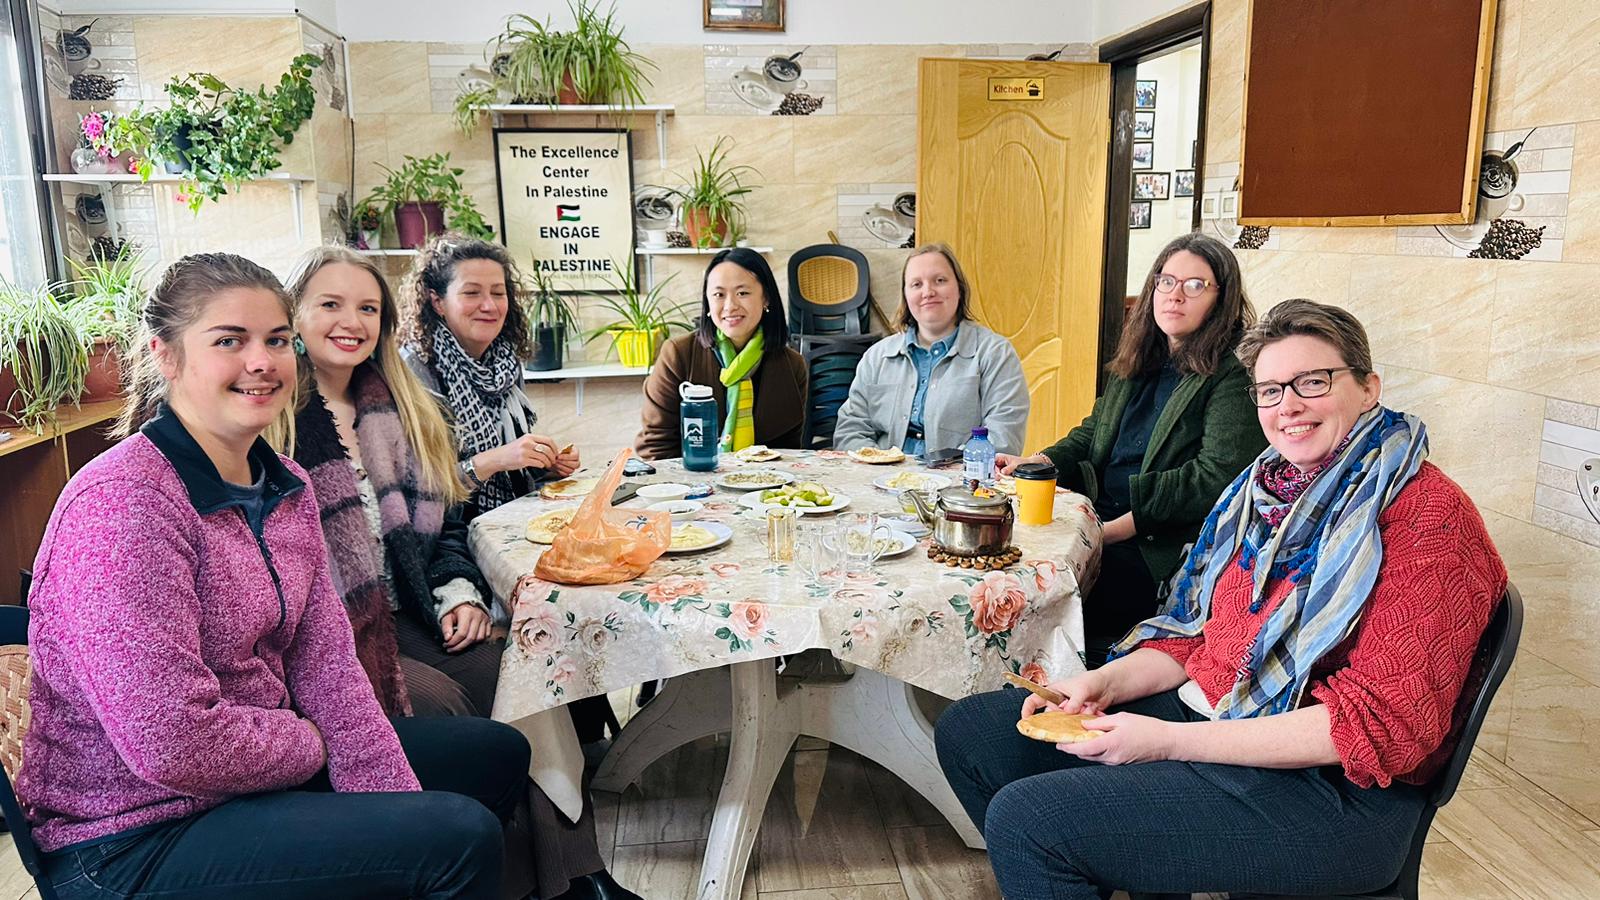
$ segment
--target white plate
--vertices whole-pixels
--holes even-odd
[[[702,521],[694,521],[694,526],[705,530],[713,535],[714,540],[700,546],[680,548],[669,547],[665,552],[669,554],[680,554],[701,552],[723,546],[730,542],[733,534],[732,528],[718,523]],[[691,523],[680,523],[685,526]],[[676,523],[674,528],[679,527]]]
[[[910,535],[902,531],[887,527],[888,523],[880,523],[878,540],[887,540],[895,542],[895,546],[884,551],[880,556],[879,560],[894,558],[907,554],[917,546],[918,541]],[[865,527],[854,529],[857,534],[865,533]]]
[[[726,490],[746,492],[778,488],[796,481],[794,474],[774,469],[745,469],[725,473],[714,479],[714,484]],[[759,482],[749,481],[730,483],[727,479],[735,477],[744,478],[765,474],[771,478]]]
[[[693,520],[704,507],[700,502],[681,499],[673,499],[650,504],[647,509],[658,511],[667,512],[674,522],[683,522]]]
[[[904,471],[879,477],[871,483],[878,489],[895,493],[907,490],[938,490],[951,485],[952,481],[945,476],[932,473],[909,471]],[[897,479],[907,481],[918,480],[917,484],[904,484],[897,486],[890,483]]]
[[[637,494],[640,498],[653,501],[680,500],[685,498],[690,491],[689,486],[681,483],[659,482],[640,486]]]
[[[829,506],[811,507],[784,507],[779,504],[771,504],[761,501],[759,492],[751,492],[740,498],[738,502],[741,506],[758,512],[763,515],[770,508],[790,508],[802,515],[822,515],[834,513],[847,508],[851,502],[849,497],[838,493],[833,493],[831,497],[832,501]]]

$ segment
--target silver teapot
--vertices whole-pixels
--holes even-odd
[[[1003,553],[1011,544],[1015,516],[1010,498],[1002,493],[982,489],[982,494],[962,485],[943,488],[937,492],[907,491],[921,519],[932,531],[932,540],[942,550],[956,556],[987,556]]]

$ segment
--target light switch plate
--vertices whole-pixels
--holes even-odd
[[[1583,462],[1577,474],[1578,488],[1583,501],[1592,517],[1600,522],[1600,457],[1592,457]]]

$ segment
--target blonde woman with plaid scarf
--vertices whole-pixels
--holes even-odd
[[[1076,743],[1052,745],[1019,735],[1017,721],[1046,707],[1034,695],[1009,689],[970,697],[948,709],[935,730],[941,766],[974,822],[984,828],[996,877],[1007,900],[1091,899],[1115,888],[1140,893],[1357,894],[1384,887],[1398,875],[1425,802],[1421,788],[1449,757],[1453,712],[1481,636],[1506,587],[1507,573],[1466,493],[1427,460],[1427,433],[1420,419],[1384,408],[1365,331],[1348,311],[1304,300],[1280,303],[1244,336],[1238,354],[1253,377],[1247,391],[1270,446],[1226,488],[1178,573],[1167,605],[1124,636],[1106,666],[1056,681],[1064,713],[1090,713],[1083,727],[1100,734]]]

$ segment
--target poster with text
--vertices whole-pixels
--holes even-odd
[[[497,129],[494,133],[503,240],[517,265],[526,273],[542,272],[562,291],[605,291],[615,280],[615,267],[631,268],[635,240],[632,198],[631,140],[628,131],[584,130]]]

